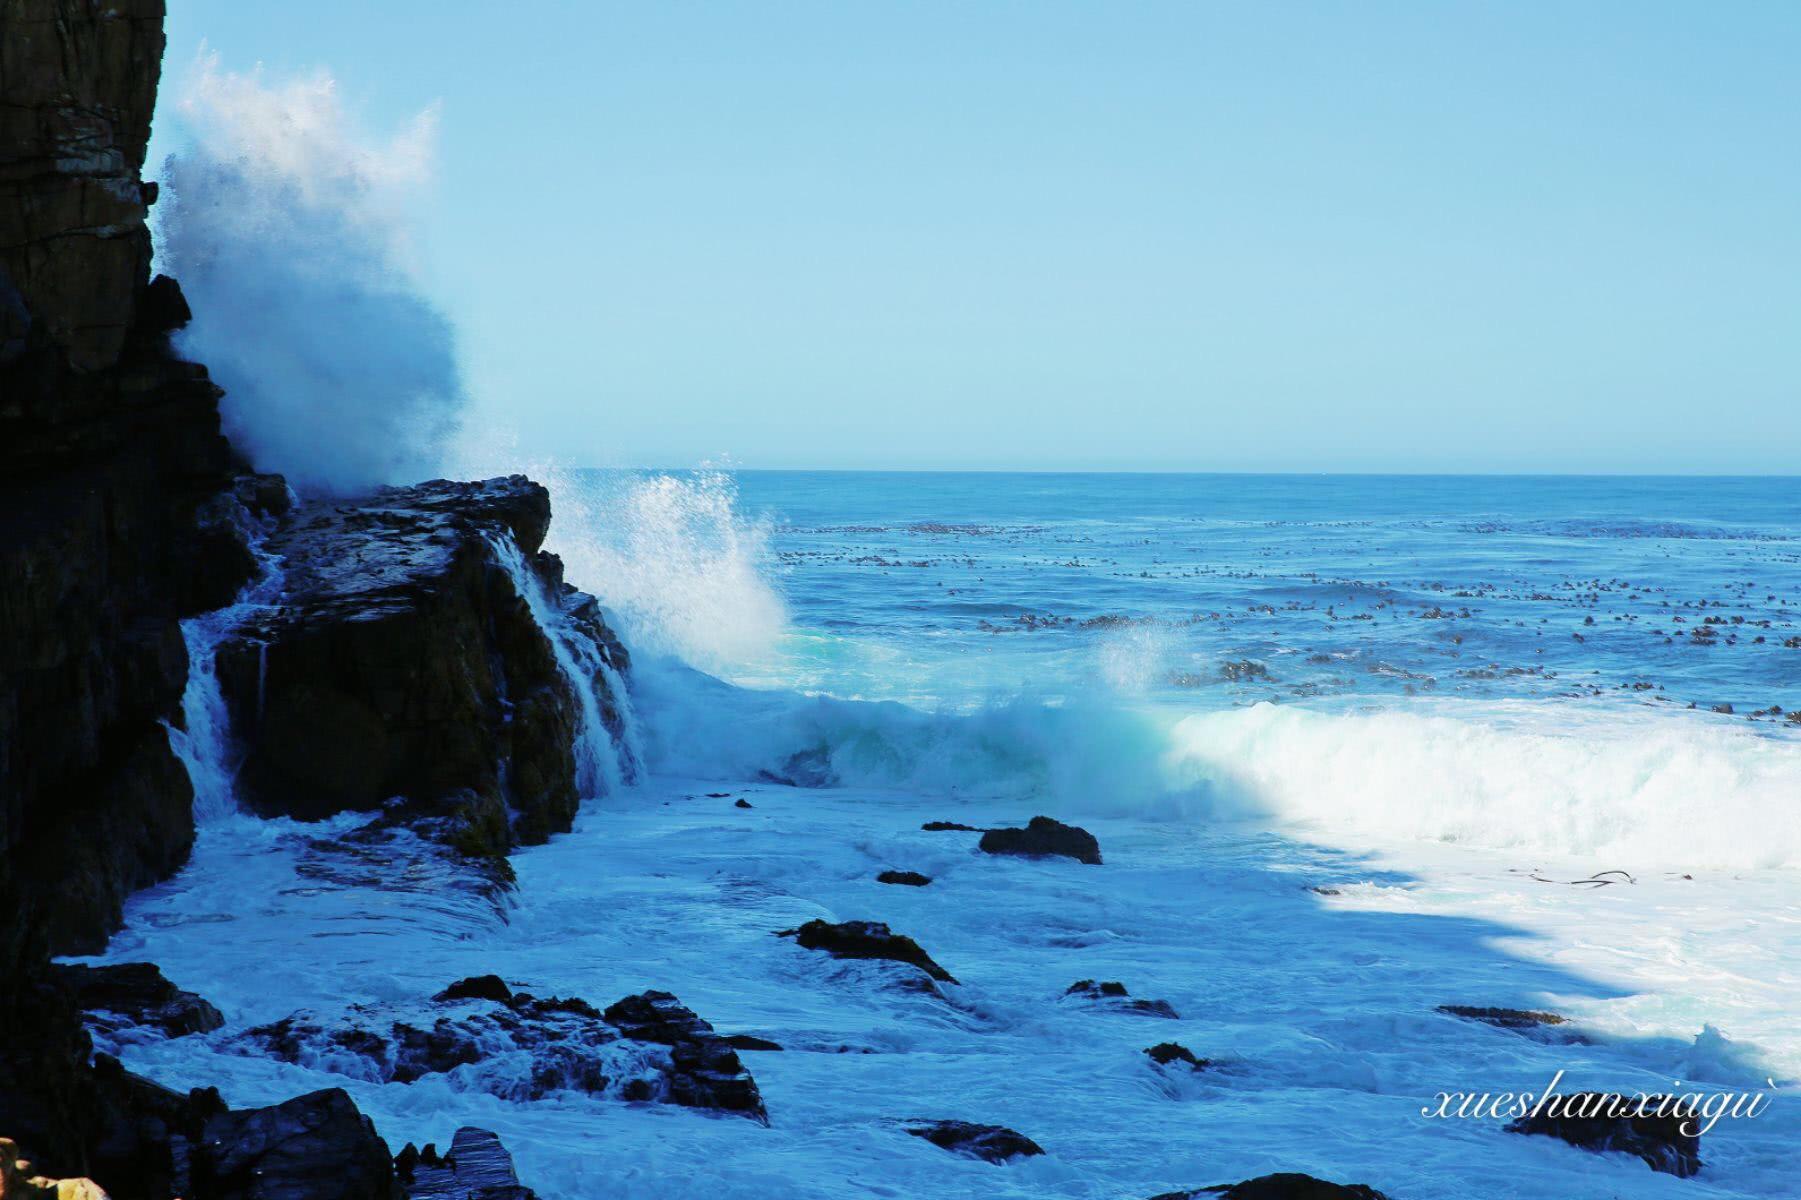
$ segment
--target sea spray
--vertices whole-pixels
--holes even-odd
[[[734,480],[726,471],[709,469],[688,473],[577,472],[534,466],[551,487],[557,512],[548,547],[564,559],[571,582],[599,597],[620,619],[622,635],[636,654],[669,655],[698,668],[733,678],[759,674],[769,663],[788,624],[783,603],[771,581],[770,522],[740,512]]]
[[[261,470],[281,472],[302,493],[345,493],[384,483],[408,483],[440,472],[443,446],[454,432],[465,398],[450,323],[423,294],[412,269],[411,238],[419,201],[429,184],[436,114],[427,110],[385,142],[358,131],[328,74],[282,80],[221,70],[216,56],[205,56],[190,71],[173,106],[182,145],[162,169],[166,198],[156,209],[159,265],[180,279],[195,315],[178,344],[226,389],[220,406],[227,433]]]
[[[574,747],[578,790],[582,796],[601,796],[637,779],[642,770],[638,728],[624,680],[590,635],[575,625],[559,599],[550,596],[510,535],[490,535],[489,545],[550,644],[559,669],[574,694],[578,707],[578,727]],[[610,693],[616,728],[610,728],[605,716],[607,708],[596,691],[597,676]]]

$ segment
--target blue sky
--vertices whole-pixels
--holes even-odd
[[[1252,470],[1784,472],[1801,461],[1801,4],[1626,3],[517,3],[171,0],[167,73],[178,77],[205,40],[227,70],[330,70],[363,125],[382,135],[433,101],[442,105],[436,186],[419,217],[429,291],[456,322],[478,428],[510,429],[521,453],[583,464],[684,466],[727,455],[741,466]]]

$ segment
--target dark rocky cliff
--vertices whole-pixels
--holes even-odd
[[[80,1167],[98,1106],[79,1070],[85,1045],[71,1010],[40,969],[48,952],[96,950],[117,924],[125,895],[176,870],[192,843],[191,790],[162,726],[175,716],[187,674],[179,618],[231,596],[248,576],[252,560],[213,517],[234,468],[206,371],[169,353],[166,334],[187,311],[172,281],[151,281],[146,209],[154,190],[140,179],[163,50],[163,0],[0,0],[0,694],[0,1029],[0,1127],[59,1166]]]
[[[229,604],[262,569],[245,530],[257,524],[284,565],[282,597],[226,641],[215,659],[245,757],[238,791],[256,811],[304,816],[382,807],[362,852],[402,825],[394,844],[422,845],[490,888],[507,884],[506,851],[568,828],[578,800],[577,729],[597,720],[616,730],[619,716],[604,676],[627,663],[592,601],[562,584],[560,562],[539,550],[550,516],[546,491],[520,476],[478,484],[436,483],[292,509],[280,480],[250,474],[221,433],[216,386],[168,344],[190,313],[174,280],[152,276],[147,213],[156,189],[141,178],[164,45],[162,0],[0,0],[0,1158],[10,1180],[17,1155],[46,1177],[89,1175],[119,1200],[240,1200],[278,1194],[300,1200],[377,1200],[417,1189],[396,1177],[385,1144],[343,1091],[326,1090],[263,1109],[233,1111],[210,1089],[182,1096],[132,1075],[94,1048],[82,1024],[85,972],[52,966],[52,955],[101,951],[132,891],[172,875],[186,861],[195,837],[193,785],[169,744],[191,671],[181,620]],[[171,1003],[216,1025],[221,1015],[143,966],[104,975],[131,980],[166,1019]],[[571,643],[588,657],[573,671]]]

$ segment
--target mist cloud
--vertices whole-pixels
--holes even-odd
[[[175,110],[184,146],[164,167],[157,242],[159,268],[179,278],[195,316],[178,343],[183,354],[207,365],[227,394],[221,405],[227,432],[260,470],[282,472],[301,493],[345,494],[385,483],[409,483],[436,473],[465,401],[452,325],[421,291],[411,260],[412,219],[431,184],[437,111],[426,109],[387,140],[369,138],[350,120],[333,79],[326,72],[285,80],[221,71],[216,56],[203,55],[181,88]]]

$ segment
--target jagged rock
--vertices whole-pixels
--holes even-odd
[[[578,997],[538,997],[508,989],[503,1000],[496,976],[459,981],[436,996],[440,1003],[474,1003],[484,1007],[439,1017],[426,1026],[403,1021],[373,1022],[356,1010],[330,1025],[305,1012],[248,1030],[239,1038],[242,1049],[292,1062],[331,1062],[334,1069],[385,1082],[411,1083],[427,1076],[488,1063],[477,1083],[485,1090],[511,1100],[539,1099],[555,1091],[571,1090],[730,1112],[767,1120],[759,1090],[738,1059],[733,1044],[669,993],[654,991],[626,997],[603,1012]]]
[[[920,887],[929,885],[932,881],[930,877],[916,871],[886,870],[877,875],[877,881],[886,884]]]
[[[1695,1175],[1703,1164],[1699,1156],[1699,1137],[1683,1132],[1682,1126],[1693,1118],[1673,1097],[1643,1097],[1589,1092],[1555,1096],[1543,1111],[1518,1118],[1505,1127],[1510,1132],[1557,1137],[1577,1147],[1594,1152],[1612,1152],[1636,1155],[1655,1171],[1686,1178]],[[1669,1101],[1670,1115],[1659,1115],[1655,1110]]]
[[[836,957],[850,959],[886,959],[915,966],[937,981],[953,983],[958,981],[941,967],[910,937],[894,934],[884,922],[850,921],[833,924],[815,918],[794,930],[781,931],[777,936],[794,937],[803,948],[826,951]]]
[[[1587,1044],[1590,1039],[1570,1024],[1567,1018],[1551,1012],[1505,1008],[1453,1005],[1442,1005],[1436,1009],[1440,1013],[1477,1022],[1559,1044]]]
[[[979,832],[986,833],[986,829],[961,823],[949,821],[934,820],[923,823],[921,829],[928,832],[953,831]]]
[[[157,965],[150,963],[127,963],[101,966],[57,965],[54,969],[63,981],[74,990],[79,1006],[88,1012],[115,1014],[126,1019],[128,1025],[157,1028],[170,1037],[211,1031],[224,1025],[223,1017],[215,1007],[197,994],[179,989],[164,977]]]
[[[372,810],[394,797],[406,797],[413,815],[442,813],[454,818],[439,834],[469,853],[503,854],[514,840],[531,844],[570,827],[577,802],[574,746],[582,709],[547,635],[501,562],[500,540],[512,541],[544,594],[562,606],[568,621],[594,637],[597,656],[617,671],[627,669],[627,656],[590,601],[562,583],[560,561],[538,551],[550,521],[548,492],[521,475],[473,483],[438,482],[382,490],[361,500],[303,504],[292,511],[267,546],[284,560],[284,602],[221,649],[220,674],[247,757],[238,781],[243,802],[260,812],[316,819],[347,809]],[[594,686],[603,721],[618,729],[620,714],[598,667]]]
[[[400,1193],[407,1200],[536,1200],[536,1193],[519,1183],[511,1156],[495,1133],[476,1127],[463,1127],[456,1131],[449,1152],[441,1157],[429,1143],[423,1154],[409,1143],[394,1160]]]
[[[670,1101],[686,1106],[740,1112],[767,1120],[757,1085],[743,1067],[732,1045],[715,1033],[711,1025],[680,1004],[673,994],[651,991],[621,999],[602,1014],[627,1038],[670,1046],[672,1069],[667,1078]]]
[[[1000,1164],[1014,1157],[1027,1157],[1045,1154],[1043,1149],[1031,1139],[1013,1130],[1004,1127],[950,1120],[914,1123],[906,1127],[906,1132],[947,1150]]]
[[[1117,981],[1098,982],[1086,978],[1073,984],[1066,990],[1065,995],[1095,1002],[1120,1011],[1168,1019],[1178,1019],[1178,1014],[1166,1001],[1131,998],[1124,984]]]
[[[1545,1026],[1559,1026],[1567,1023],[1567,1019],[1558,1014],[1540,1011],[1457,1005],[1440,1005],[1436,1010],[1441,1013],[1509,1029],[1526,1029]]]
[[[1159,1194],[1151,1200],[1202,1200],[1207,1197],[1219,1197],[1223,1200],[1387,1200],[1384,1195],[1365,1185],[1358,1184],[1348,1185],[1334,1183],[1299,1173],[1277,1173],[1231,1184]]]
[[[1073,858],[1085,864],[1100,865],[1102,861],[1098,841],[1086,830],[1043,816],[1034,816],[1025,828],[1001,828],[988,830],[979,841],[979,849],[987,853],[1037,857],[1046,856],[1061,856]]]
[[[1166,1066],[1179,1062],[1185,1064],[1194,1070],[1201,1070],[1211,1065],[1210,1060],[1199,1058],[1188,1048],[1178,1043],[1164,1042],[1146,1049],[1144,1053],[1160,1066]]]
[[[217,1114],[207,1121],[194,1160],[194,1193],[209,1200],[390,1200],[394,1192],[392,1159],[388,1148],[345,1091],[329,1088],[265,1108]]]

